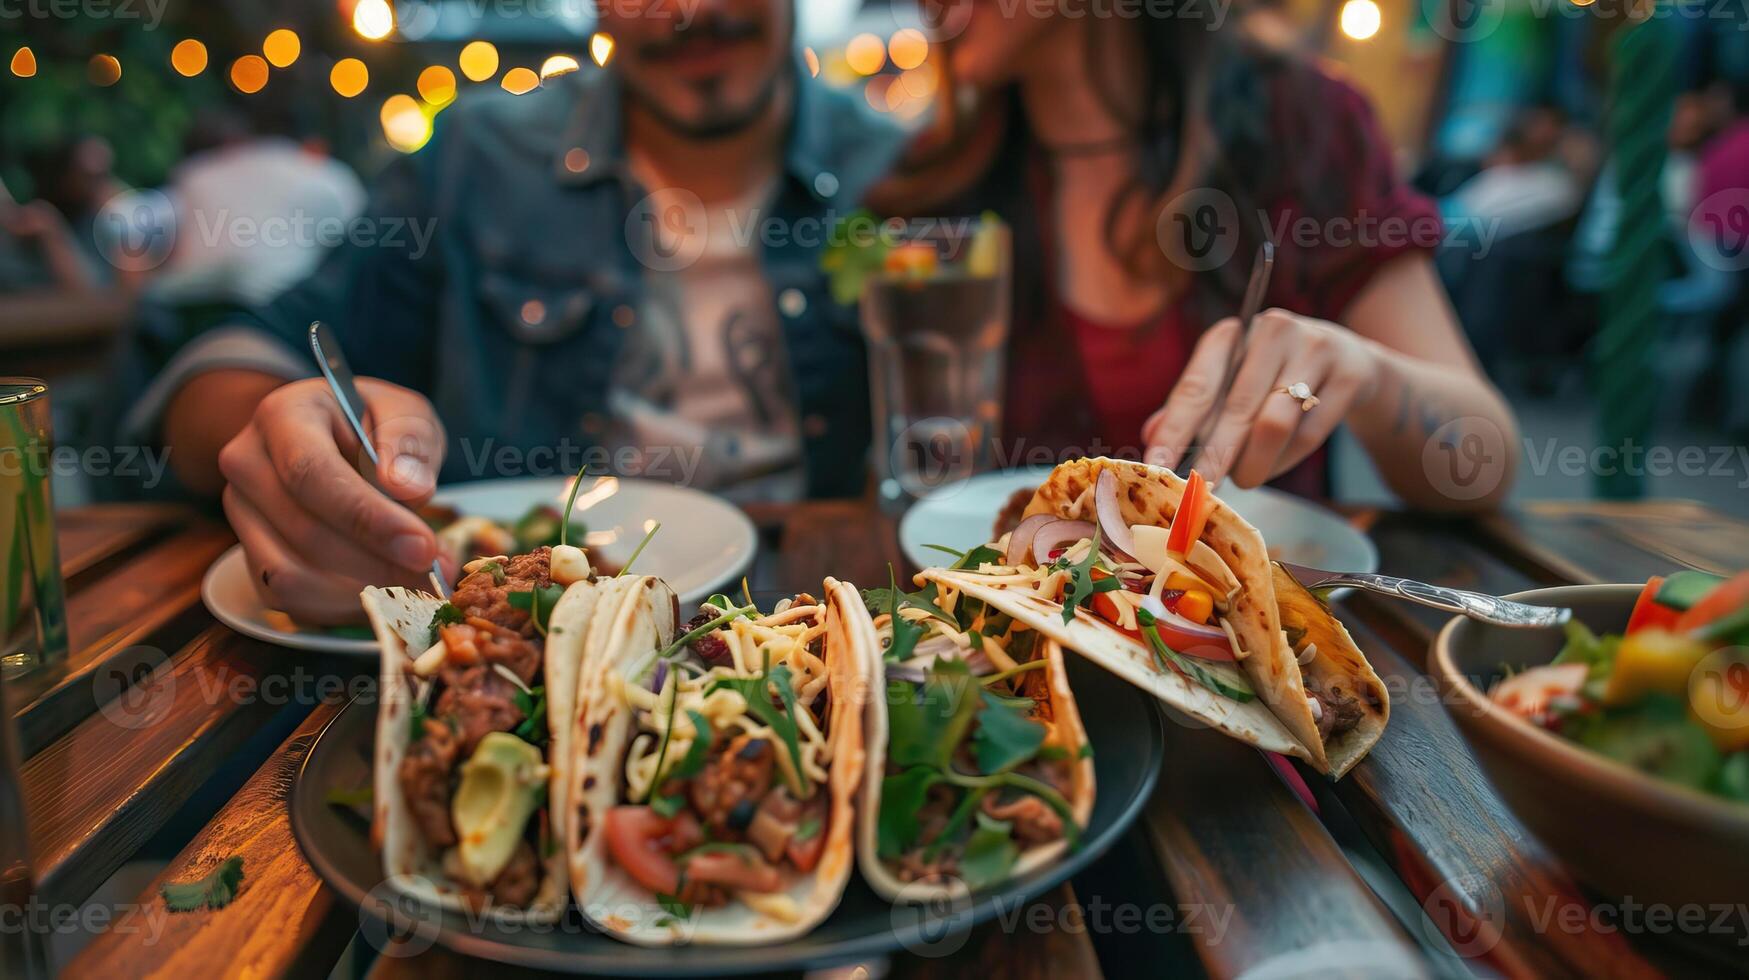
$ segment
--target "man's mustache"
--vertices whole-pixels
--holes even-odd
[[[653,40],[639,46],[639,53],[644,59],[655,60],[676,55],[695,43],[728,42],[758,39],[764,31],[758,19],[728,15],[719,13],[699,18],[660,40]]]

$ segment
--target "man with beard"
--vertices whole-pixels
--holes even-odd
[[[600,28],[618,42],[609,69],[562,76],[529,95],[469,94],[442,115],[429,146],[398,161],[376,184],[373,207],[312,279],[251,316],[205,333],[179,351],[136,406],[128,427],[169,444],[177,477],[194,492],[218,493],[248,556],[252,576],[272,605],[315,624],[356,620],[361,586],[420,583],[438,549],[431,531],[409,510],[445,481],[561,472],[587,459],[610,461],[616,470],[763,498],[853,494],[861,490],[869,428],[865,361],[853,310],[832,302],[818,260],[829,231],[899,150],[899,136],[850,95],[827,91],[796,63],[792,0],[617,0],[599,5]],[[358,375],[381,465],[369,473],[326,385],[312,374],[305,333],[314,319],[330,323]]]

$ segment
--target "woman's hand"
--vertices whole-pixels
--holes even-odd
[[[1241,325],[1236,317],[1221,321],[1203,335],[1165,405],[1148,420],[1143,429],[1147,461],[1175,468],[1191,448],[1199,448],[1194,467],[1214,484],[1229,475],[1241,487],[1254,487],[1289,469],[1315,451],[1353,411],[1371,402],[1379,392],[1382,362],[1376,343],[1337,325],[1272,308],[1256,316],[1236,376],[1216,416],[1206,444],[1196,447],[1197,435],[1220,392]],[[1303,382],[1317,402],[1305,402],[1281,390]]]

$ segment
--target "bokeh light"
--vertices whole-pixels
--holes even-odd
[[[388,98],[381,107],[380,118],[385,138],[391,147],[402,153],[411,153],[424,146],[431,136],[432,128],[430,119],[418,103],[410,95],[397,94]]]
[[[608,33],[598,32],[591,36],[589,48],[591,59],[599,66],[605,67],[612,58],[615,48],[615,41]]]
[[[1340,12],[1339,19],[1340,28],[1345,35],[1354,40],[1363,41],[1371,38],[1379,31],[1382,21],[1381,11],[1375,0],[1346,0]]]
[[[861,33],[850,39],[845,49],[845,57],[850,68],[860,76],[872,76],[879,72],[886,63],[886,49],[880,38],[871,33]]]
[[[356,58],[345,58],[335,63],[330,73],[330,83],[335,92],[346,98],[352,98],[362,93],[368,85],[369,79],[368,69],[364,62]]]
[[[890,40],[888,49],[893,65],[902,70],[915,69],[927,60],[929,48],[928,40],[922,32],[913,28],[904,28],[894,33]]]
[[[375,41],[385,39],[393,32],[395,24],[394,13],[386,0],[359,0],[352,13],[352,26],[358,34],[366,39]]]
[[[229,75],[231,83],[243,94],[253,94],[259,92],[267,84],[269,73],[269,66],[261,56],[251,54],[240,57],[232,64]]]
[[[15,51],[10,63],[10,69],[13,75],[23,78],[33,77],[37,71],[37,63],[33,51],[27,46],[22,46]]]
[[[193,77],[202,73],[209,65],[209,56],[206,46],[198,39],[188,38],[177,43],[173,48],[171,54],[172,68],[179,74],[186,77]]]
[[[474,82],[482,82],[491,78],[497,73],[499,66],[499,53],[492,43],[477,39],[463,47],[458,58],[459,67],[464,77]]]
[[[821,70],[821,65],[818,55],[812,47],[805,47],[803,53],[805,64],[809,72],[812,77],[818,77]]]
[[[516,95],[525,94],[539,87],[540,83],[540,78],[533,70],[525,67],[515,67],[506,72],[501,82],[502,87],[507,91]]]
[[[122,73],[122,65],[115,56],[107,54],[96,54],[90,59],[87,66],[87,77],[92,84],[102,87],[114,86],[120,80]]]
[[[301,41],[293,30],[281,28],[275,30],[268,34],[264,41],[263,48],[264,55],[269,64],[277,68],[287,68],[296,62],[301,53]]]
[[[457,90],[457,81],[453,72],[445,66],[433,65],[423,70],[417,78],[416,87],[421,97],[428,103],[434,106],[443,106],[454,100]]]
[[[569,55],[556,54],[546,59],[539,70],[539,76],[543,80],[577,71],[581,68],[577,59]]]

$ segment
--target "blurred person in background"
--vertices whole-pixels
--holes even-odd
[[[1092,439],[1170,466],[1184,458],[1211,408],[1219,418],[1196,463],[1205,476],[1251,486],[1292,473],[1289,484],[1301,493],[1328,493],[1323,446],[1339,424],[1349,425],[1390,487],[1411,505],[1433,508],[1486,506],[1502,500],[1510,484],[1518,441],[1513,414],[1482,373],[1455,319],[1429,258],[1441,239],[1438,212],[1399,181],[1370,108],[1353,88],[1299,59],[1267,49],[1179,11],[1099,18],[1080,10],[1035,5],[1013,13],[987,0],[931,0],[924,8],[942,29],[953,96],[942,101],[947,120],[917,146],[875,202],[900,214],[994,210],[1015,224],[1016,288],[1003,435],[1012,446],[1087,447]],[[1266,312],[1255,321],[1230,393],[1222,391],[1225,366],[1241,335],[1235,318],[1257,246],[1267,237],[1279,249]],[[1481,489],[1458,501],[1423,455],[1435,435],[1447,447],[1475,434],[1496,448],[1463,481]],[[1303,381],[1318,402],[1292,397],[1286,389]]]
[[[266,600],[312,624],[357,620],[363,584],[421,583],[438,549],[432,531],[407,507],[427,500],[439,480],[524,475],[544,457],[549,473],[578,465],[579,451],[610,450],[650,475],[767,496],[856,494],[865,485],[869,428],[866,359],[852,311],[832,303],[818,260],[830,214],[848,212],[898,149],[898,134],[851,96],[827,91],[798,68],[791,0],[698,0],[682,11],[662,0],[602,5],[599,26],[617,40],[611,67],[556,77],[525,96],[473,91],[441,115],[431,142],[378,177],[364,217],[373,240],[352,239],[332,253],[311,280],[186,345],[136,405],[128,428],[171,447],[174,472],[192,491],[219,494]],[[358,472],[359,450],[325,384],[311,375],[306,333],[313,319],[331,324],[360,380],[382,466],[374,473]]]
[[[255,134],[245,116],[223,109],[207,109],[197,116],[185,140],[185,156],[162,189],[175,209],[176,242],[164,265],[155,271],[151,298],[173,306],[216,304],[258,305],[267,303],[314,272],[327,246],[337,242],[346,225],[364,209],[366,193],[358,177],[346,166],[330,157],[319,143]]]

